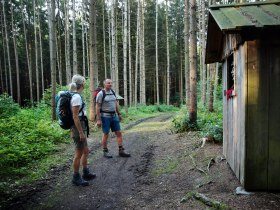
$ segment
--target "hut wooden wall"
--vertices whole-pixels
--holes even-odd
[[[232,52],[234,56],[235,76],[235,96],[228,100],[226,96],[224,96],[223,101],[223,137],[224,141],[223,152],[230,166],[243,185],[244,183],[245,161],[245,113],[246,83],[246,70],[245,59],[247,51],[247,44],[239,45],[238,43],[239,37],[234,35],[228,35],[225,40],[224,47],[224,55],[226,55],[224,59],[223,68],[223,83],[224,91],[228,90],[227,89],[227,81],[228,75],[227,64],[227,58]]]

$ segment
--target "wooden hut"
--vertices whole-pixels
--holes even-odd
[[[223,101],[223,137],[224,141],[223,152],[230,166],[246,190],[280,190],[280,1],[268,1],[251,3],[210,6],[209,13],[206,54],[206,63],[222,62],[223,79],[222,77],[224,94]]]

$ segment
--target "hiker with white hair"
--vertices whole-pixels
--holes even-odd
[[[71,129],[71,136],[75,144],[75,154],[73,162],[73,168],[74,172],[72,182],[74,185],[81,186],[86,186],[90,184],[86,181],[96,177],[96,174],[90,172],[88,166],[88,158],[89,150],[87,142],[87,137],[89,128],[87,119],[86,114],[86,107],[85,103],[81,94],[85,88],[86,83],[84,77],[80,75],[74,75],[72,78],[72,82],[69,86],[70,91],[73,94],[71,100],[70,104],[73,116],[74,124]],[[80,163],[82,163],[83,169],[83,175],[81,176],[79,172],[80,167]]]

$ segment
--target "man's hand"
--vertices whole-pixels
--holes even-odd
[[[122,121],[122,117],[119,113],[118,118],[120,122]]]
[[[83,131],[82,133],[81,131],[80,136],[80,141],[85,141],[86,139],[86,137]]]
[[[97,122],[97,126],[100,127],[101,127],[102,123],[100,119],[98,119]]]

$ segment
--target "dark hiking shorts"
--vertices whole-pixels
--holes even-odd
[[[112,132],[120,131],[121,129],[119,120],[117,116],[115,115],[111,116],[113,117],[101,117],[102,123],[102,129],[104,134],[108,134],[110,132],[110,128]]]
[[[83,148],[87,147],[87,140],[83,141],[80,141],[79,131],[78,130],[75,125],[71,128],[71,136],[75,144],[75,147],[78,149],[85,149]],[[84,121],[80,121],[81,123],[82,128],[84,132],[85,136],[87,136],[87,130],[86,123]]]

